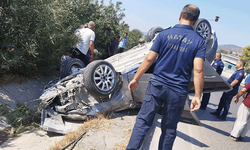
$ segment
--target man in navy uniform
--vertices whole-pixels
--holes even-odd
[[[151,127],[156,113],[160,107],[164,104],[163,115],[161,126],[162,133],[160,138],[158,150],[168,150],[172,149],[173,143],[176,137],[176,132],[177,124],[184,109],[184,105],[188,95],[189,90],[189,86],[192,70],[194,70],[194,74],[195,96],[191,102],[190,111],[192,112],[198,110],[200,107],[200,99],[203,87],[204,77],[204,73],[203,64],[205,59],[206,43],[204,39],[199,34],[194,31],[192,27],[196,22],[199,16],[200,12],[199,8],[193,5],[186,5],[182,10],[179,17],[179,23],[172,28],[161,31],[156,38],[151,48],[149,53],[145,58],[136,73],[133,80],[129,83],[128,88],[130,92],[135,91],[138,85],[138,81],[140,78],[147,70],[158,56],[155,67],[153,72],[153,76],[150,80],[141,108],[138,114],[130,140],[127,146],[127,150],[139,149],[149,128]]]
[[[212,66],[219,75],[221,75],[222,72],[224,67],[224,64],[221,60],[221,55],[220,53],[216,53],[216,56],[212,65]],[[200,109],[205,110],[206,110],[206,108],[208,104],[210,97],[211,93],[203,93],[203,95]]]
[[[220,99],[220,100],[218,108],[213,112],[209,112],[214,115],[219,119],[222,120],[226,120],[226,117],[228,113],[232,99],[238,92],[238,89],[244,77],[244,69],[245,61],[240,59],[237,63],[236,65],[236,69],[237,69],[227,81],[233,88],[231,91],[226,92],[225,91]],[[222,115],[220,115],[222,110],[223,109],[224,109]]]
[[[108,47],[108,55],[109,57],[112,56],[118,52],[118,48],[120,36],[116,36],[114,40],[113,38],[110,43],[108,43],[107,47],[108,45],[107,49]]]

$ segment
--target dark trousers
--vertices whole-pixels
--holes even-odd
[[[224,117],[226,117],[228,113],[232,99],[237,93],[237,91],[232,91],[234,90],[228,92],[224,92],[220,100],[219,105],[216,111],[216,113],[220,115],[220,114],[223,108],[223,112],[221,116]]]
[[[176,137],[176,132],[177,124],[183,111],[187,95],[180,94],[173,91],[167,87],[157,82],[153,81],[149,82],[145,96],[140,110],[137,117],[130,140],[126,149],[131,150],[139,149],[143,142],[145,136],[147,132],[152,125],[155,115],[160,107],[164,104],[163,115],[161,123],[161,129],[162,133],[160,137],[159,145],[158,150],[172,150],[173,143]]]
[[[77,58],[80,59],[83,63],[84,61],[84,60],[86,56],[86,55],[81,52],[78,48],[74,48],[76,49],[73,49],[72,54],[72,58]]]
[[[207,105],[208,105],[211,93],[203,93],[202,101],[201,104],[201,108],[206,109]]]
[[[124,48],[119,47],[118,49],[118,53],[122,53],[124,50]]]

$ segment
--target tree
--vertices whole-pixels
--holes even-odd
[[[102,58],[102,59],[106,57],[107,47],[106,47],[108,42],[117,35],[125,34],[123,33],[129,31],[129,26],[123,21],[122,20],[125,15],[123,12],[125,10],[121,8],[121,2],[117,2],[116,4],[111,3],[111,0],[108,6],[105,6],[103,1],[98,2],[100,1],[86,0],[74,0],[75,4],[73,5],[72,6],[72,12],[78,17],[80,24],[78,24],[78,25],[86,23],[92,20],[96,23],[96,27],[94,31],[96,35],[95,44],[95,48],[99,50],[99,54],[98,58]],[[111,37],[109,37],[105,31],[107,28],[111,28]]]
[[[221,49],[216,52],[221,53],[227,54],[229,53],[225,50],[223,50]]]
[[[12,73],[23,74],[38,72],[41,70],[46,72],[59,67],[60,55],[64,54],[66,50],[73,46],[76,40],[72,37],[75,27],[73,22],[77,22],[77,18],[70,12],[67,4],[56,1],[43,0],[45,1],[36,0],[32,1],[28,0],[12,0],[3,8],[1,16],[0,33],[1,39],[1,47],[0,51],[1,55],[1,68],[5,71],[11,71]]]
[[[241,57],[240,58],[246,61],[245,70],[249,68],[250,60],[250,46],[247,46],[243,48],[243,52]]]
[[[115,4],[109,3],[109,5],[105,6],[103,1],[93,0],[57,0],[53,1],[49,0],[6,0],[0,3],[1,7],[0,20],[0,62],[1,72],[9,72],[19,74],[28,74],[40,72],[47,73],[60,68],[60,59],[62,55],[71,53],[71,48],[74,48],[76,43],[77,38],[74,33],[76,29],[80,27],[80,25],[88,22],[92,20],[96,22],[95,35],[96,33],[95,48],[99,50],[101,56],[106,50],[106,44],[110,39],[105,34],[105,29],[111,26],[113,35],[118,35],[124,31],[129,31],[129,26],[121,20],[125,16],[121,7],[122,2],[118,2]]]

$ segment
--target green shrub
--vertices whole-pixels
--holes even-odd
[[[58,0],[54,1],[50,0],[15,0],[9,1],[7,0],[0,3],[1,7],[0,12],[0,65],[1,73],[10,73],[22,75],[41,73],[49,74],[52,70],[59,70],[61,64],[60,59],[62,55],[69,55],[71,52],[71,48],[74,48],[77,39],[74,33],[76,29],[80,27],[81,24],[84,24],[92,20],[96,23],[96,27],[94,31],[96,35],[95,44],[95,48],[99,50],[99,59],[105,58],[106,48],[107,43],[115,35],[123,35],[124,33],[129,31],[129,26],[122,20],[125,15],[121,6],[121,1],[114,4],[110,2],[109,5],[104,5],[104,1],[92,0],[74,0],[70,1],[64,0]],[[106,33],[105,29],[109,27],[111,28],[111,33]],[[132,37],[130,43],[134,42]]]
[[[8,123],[11,127],[10,133],[10,137],[12,137],[27,130],[27,127],[31,126],[33,127],[37,127],[39,126],[41,113],[40,109],[39,109],[36,111],[29,109],[27,105],[24,103],[22,103],[18,102],[15,109],[11,109],[9,108],[9,104],[0,104],[0,115],[4,115],[7,118],[8,122]]]

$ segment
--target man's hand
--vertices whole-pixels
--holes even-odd
[[[132,90],[135,91],[138,85],[138,82],[140,78],[148,69],[152,64],[157,56],[159,54],[155,53],[157,52],[151,51],[149,53],[144,59],[142,63],[139,67],[135,75],[133,80],[129,83],[128,88],[131,94]]]
[[[240,99],[236,97],[233,101],[236,105],[237,104],[239,100]]]
[[[92,62],[93,60],[93,55],[91,55],[89,59],[89,62]]]
[[[131,94],[131,90],[133,90],[133,93],[135,91],[138,85],[138,81],[134,79],[129,83],[128,88]]]
[[[189,111],[193,112],[196,111],[200,108],[201,102],[200,104],[200,99],[202,92],[204,81],[204,70],[203,66],[204,60],[201,58],[195,58],[194,61],[194,79],[193,79],[194,81],[195,95],[193,99],[190,107],[192,109]]]
[[[246,93],[248,89],[247,90],[244,86],[237,94],[234,100],[233,100],[235,104],[237,104],[239,100],[239,98],[245,94],[246,94]]]
[[[90,62],[93,61],[94,57],[93,58],[94,54],[94,42],[92,41],[90,41],[89,44],[90,53],[91,55],[89,59]]]
[[[190,112],[193,112],[199,110],[199,109],[201,105],[200,99],[198,97],[194,97],[192,101],[191,102],[190,108]]]

